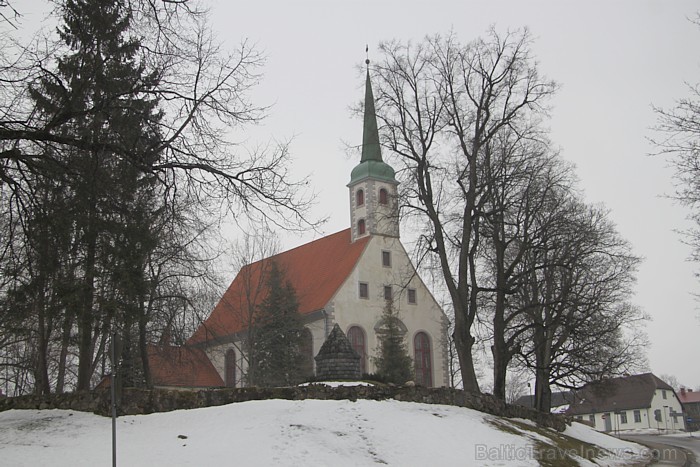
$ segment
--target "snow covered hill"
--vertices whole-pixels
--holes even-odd
[[[394,401],[333,401],[311,400],[299,401],[269,400],[245,402],[222,406],[138,416],[125,416],[118,419],[118,466],[198,466],[221,465],[270,466],[366,466],[380,464],[396,466],[468,466],[591,465],[626,465],[646,457],[643,447],[598,433],[577,422],[562,435],[554,431],[536,428],[528,421],[503,419],[465,408]],[[0,414],[0,466],[111,466],[111,419],[91,414],[64,410],[10,410]],[[564,463],[562,451],[577,462]]]

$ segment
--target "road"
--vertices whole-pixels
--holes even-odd
[[[651,465],[656,465],[693,466],[700,466],[700,433],[695,433],[693,437],[686,435],[678,436],[652,435],[648,434],[644,435],[636,434],[624,435],[623,438],[644,444],[659,450],[660,456],[659,462]],[[674,450],[665,448],[666,446],[677,447],[690,452],[693,459],[686,459],[685,453]]]

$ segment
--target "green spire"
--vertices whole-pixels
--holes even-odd
[[[382,160],[374,101],[369,72],[367,68],[366,81],[364,115],[363,142],[361,162],[372,160],[381,162]]]
[[[379,140],[378,129],[373,95],[368,67],[366,78],[366,83],[364,113],[363,140],[361,162],[352,170],[350,185],[369,177],[375,178],[393,183],[397,183],[395,177],[395,172],[392,167],[383,162]],[[369,65],[369,59],[365,62]]]

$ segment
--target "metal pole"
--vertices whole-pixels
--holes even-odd
[[[112,345],[111,354],[112,360],[110,380],[112,417],[112,466],[117,467],[116,429],[117,408],[116,399],[116,391],[115,387],[116,377],[115,373],[116,361],[116,333],[112,332]]]
[[[675,416],[672,415],[676,412],[672,412],[672,408],[673,407],[669,406],[669,416],[671,419],[672,425],[671,430],[674,431],[675,431]]]

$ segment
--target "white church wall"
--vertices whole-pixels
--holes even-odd
[[[248,360],[246,354],[243,349],[243,341],[239,338],[235,338],[226,343],[215,345],[211,345],[204,348],[205,352],[222,379],[226,382],[225,367],[225,355],[229,349],[234,349],[236,356],[236,387],[245,387],[247,384],[245,377],[248,370]],[[326,320],[321,313],[319,318],[305,321],[305,327],[310,330],[312,337],[313,356],[317,355],[326,337]]]
[[[376,370],[371,358],[376,355],[378,342],[375,330],[386,303],[384,296],[384,285],[392,286],[395,307],[399,313],[400,318],[407,328],[406,342],[410,357],[414,359],[414,349],[413,340],[416,334],[421,331],[428,334],[431,346],[432,381],[434,386],[442,386],[447,384],[444,318],[443,313],[430,292],[417,275],[403,246],[397,237],[373,236],[351,274],[336,294],[332,302],[334,309],[334,322],[338,323],[346,334],[351,326],[359,326],[365,331],[367,351],[370,357],[367,362],[367,368],[370,373]],[[359,298],[359,282],[368,283],[369,295],[367,299]],[[382,251],[391,252],[391,267],[385,267],[382,263]],[[416,289],[416,304],[408,304],[408,288]]]
[[[229,349],[233,349],[236,356],[236,376],[235,387],[243,387],[244,376],[247,372],[248,367],[247,360],[242,349],[242,343],[239,338],[221,344],[205,346],[204,351],[223,381],[226,381],[225,366],[225,356]]]

